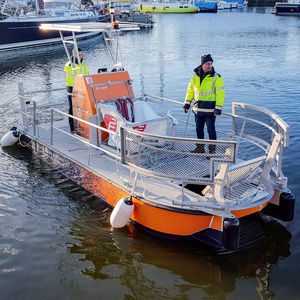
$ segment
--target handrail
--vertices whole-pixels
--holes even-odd
[[[73,135],[57,127],[53,126],[56,130],[68,135],[77,140],[78,140],[84,144],[85,144],[89,147],[91,147],[100,150],[108,155],[113,157],[119,160],[121,160],[121,158],[120,156],[115,154],[111,152],[110,152],[102,147],[92,144],[91,142],[79,137],[80,136]],[[52,134],[51,135],[52,137]]]
[[[116,135],[117,133],[108,129],[92,123],[79,118],[72,115],[70,115],[59,110],[52,108],[50,109],[65,116],[69,117],[86,124],[100,130],[102,130],[106,132],[111,134]]]
[[[53,112],[56,112],[67,117],[69,117],[84,123],[88,124],[88,125],[97,129],[105,131],[111,134],[117,135],[117,133],[100,126],[99,126],[76,117],[63,112],[57,109],[51,108],[50,110],[51,114],[50,127],[50,145],[53,145],[53,129],[54,129],[75,139],[81,142],[87,146],[87,147],[91,147],[97,149],[114,158],[118,160],[122,160],[121,159],[120,155],[117,155],[107,150],[102,147],[95,145],[89,141],[81,138],[78,136],[72,135],[64,130],[55,126],[54,125],[53,119],[54,115]],[[33,119],[33,136],[36,137],[36,131],[37,131],[36,127],[42,127],[43,129],[43,126],[37,124],[36,119],[36,103],[37,102],[33,101],[34,110],[34,114],[32,115],[24,111],[21,111],[21,114],[31,118]],[[20,98],[24,98],[26,97],[22,97]],[[24,101],[24,99],[21,100]]]
[[[238,118],[258,124],[265,127],[274,133],[277,133],[277,131],[272,127],[260,121],[242,116],[238,115],[232,113],[222,112],[223,115],[230,116],[234,118]],[[272,112],[271,116],[269,111],[265,109],[260,109],[260,111],[261,111],[273,118],[276,122],[277,123],[282,127],[282,125],[287,125],[282,119]],[[143,95],[146,97],[150,97],[161,100],[178,104],[183,105],[184,103],[179,101],[163,97],[161,97],[144,93]],[[252,108],[256,108],[255,106],[246,104],[248,107]],[[185,121],[178,120],[181,122],[186,123]],[[238,102],[233,102],[236,103]]]
[[[91,149],[97,149],[109,156],[114,158],[124,164],[146,175],[163,178],[169,178],[175,180],[181,180],[185,183],[208,184],[216,184],[219,176],[215,176],[216,164],[222,162],[226,169],[222,174],[224,179],[230,164],[235,162],[235,157],[237,150],[237,141],[215,140],[198,140],[198,139],[163,136],[134,130],[130,128],[126,128],[120,127],[120,137],[118,133],[93,123],[95,121],[90,118],[91,122],[82,119],[59,110],[55,108],[51,108],[50,145],[53,145],[53,129],[73,137],[88,147],[89,154],[88,166],[90,163]],[[80,122],[86,124],[92,128],[109,133],[120,138],[120,152],[116,151],[110,151],[105,146],[99,145],[94,139],[91,131],[90,139],[85,139],[79,136],[73,135],[59,127],[54,126],[54,116],[53,111],[68,118],[71,118]],[[223,152],[216,155],[194,153],[189,151],[190,146],[185,145],[194,145],[203,144],[228,146],[227,150],[231,153],[230,157],[226,156]],[[180,149],[167,148],[158,146],[158,147],[151,143],[156,140],[185,143],[182,149],[187,149],[187,152],[180,152]],[[189,156],[200,165],[197,167],[207,168],[207,174],[199,173],[189,173],[188,164],[185,164],[185,158]],[[229,113],[225,113],[225,115],[234,118],[238,118],[256,123],[267,128],[273,132],[277,132],[274,128],[260,121],[242,116]],[[32,101],[33,107],[33,115],[29,115],[26,110],[21,113],[32,118],[33,118],[33,136],[36,137],[37,129],[40,125],[36,124],[36,114],[35,101]],[[264,141],[255,136],[249,136],[245,135],[240,137],[249,141],[264,150],[259,143]],[[172,163],[173,157],[184,158],[182,161],[183,165],[179,169],[173,170]],[[138,143],[139,151],[136,156],[135,150],[131,151],[132,155],[130,158],[129,148],[126,147],[127,142],[134,144]],[[138,138],[137,142],[126,136],[126,132],[132,134]],[[161,166],[161,162],[165,160],[165,156],[167,158],[166,163],[170,165],[169,169]],[[155,97],[158,99],[179,103],[178,101],[160,97]],[[25,103],[26,99],[25,95],[20,95],[21,102]],[[156,152],[163,155],[156,156],[151,155]],[[214,192],[215,196],[220,193],[221,190]],[[277,148],[273,151],[273,155],[277,153]],[[280,168],[280,161],[275,164]],[[268,146],[267,141],[263,146]],[[268,172],[273,164],[269,166]],[[218,199],[223,198],[219,195]],[[282,141],[280,138],[278,144]],[[280,133],[276,134],[281,137]],[[149,166],[149,158],[151,161]]]
[[[47,89],[43,90],[38,90],[30,92],[24,92],[24,95],[28,95],[41,93],[50,92],[54,92],[64,90],[66,90],[65,86],[64,88]],[[19,96],[21,96],[20,94]]]
[[[107,154],[108,155],[120,160],[121,158],[120,156],[115,154],[108,151],[102,147],[95,145],[89,141],[87,141],[77,136],[69,134],[69,133],[57,127],[53,126],[53,113],[54,111],[65,116],[70,117],[76,120],[77,120],[97,129],[105,131],[111,134],[115,134],[116,136],[116,133],[112,131],[105,128],[84,120],[68,114],[56,109],[51,108],[51,121],[50,136],[51,136],[50,140],[50,144],[53,145],[53,130],[54,128],[59,131],[70,136],[75,139],[78,140],[89,147],[91,147],[99,150]]]
[[[278,157],[276,163],[279,170],[281,167],[282,151],[283,151],[281,147],[287,146],[288,144],[289,127],[279,116],[268,110],[263,108],[254,106],[249,104],[234,102],[233,105],[233,113],[223,112],[224,115],[234,119],[244,120],[244,124],[250,122],[253,124],[257,124],[273,133],[278,133],[282,135],[283,140],[279,149]],[[268,144],[272,143],[272,137],[270,136],[271,140],[266,140],[262,137],[254,133],[243,134],[241,131],[241,134],[236,136],[241,140],[245,140],[257,146],[267,153],[270,145]],[[34,94],[60,91],[64,88],[60,88],[45,90],[39,90],[24,93],[22,86],[19,86],[19,93],[18,93],[20,100],[24,103],[22,111],[22,116],[29,116],[25,107],[29,103],[34,104],[35,102],[31,98]],[[92,128],[108,133],[111,135],[119,137],[118,133],[101,126],[94,124],[96,122],[89,122],[63,112],[54,108],[50,109],[66,117],[71,118],[89,126]],[[266,124],[258,118],[253,119],[243,115],[243,110],[240,113],[234,109],[239,108],[244,109],[248,109],[260,112],[268,117]],[[147,94],[143,96],[182,105],[184,104],[179,101],[163,97]],[[99,148],[100,150],[109,155],[115,156],[115,154],[110,152],[104,146]],[[118,159],[124,160],[125,153],[122,153],[122,148],[120,153]],[[174,142],[178,139],[187,141],[188,140],[177,137],[170,137]],[[35,133],[36,131],[37,123],[33,122],[33,127]],[[95,142],[94,140],[89,143],[85,141],[85,143],[90,144],[95,147]],[[56,130],[59,129],[52,125],[51,128]],[[23,120],[23,124],[26,128],[26,121]],[[147,136],[147,132],[139,135]],[[206,143],[214,144],[213,140]],[[179,120],[180,122],[190,124],[187,122]],[[31,116],[35,120],[37,116]],[[35,108],[33,108],[33,112],[35,115]],[[122,140],[122,130],[121,132],[121,142]],[[167,140],[168,136],[163,138]],[[155,136],[150,134],[153,138]],[[275,125],[274,128],[272,121]],[[221,140],[217,141],[221,143]],[[205,140],[201,141],[205,142]]]
[[[253,122],[260,125],[265,127],[275,133],[277,132],[274,128],[260,121],[242,116],[226,112],[222,112],[223,115],[229,116],[234,118],[238,118]],[[29,95],[34,94],[46,92],[52,92],[64,90],[66,88],[55,88],[57,89],[52,89],[40,90],[29,92],[24,92],[24,95],[19,94],[20,97],[25,98],[26,98],[25,95]],[[181,105],[185,104],[184,103],[173,99],[166,98],[144,93],[143,95],[146,97],[150,97],[152,98],[161,100],[174,103]],[[274,119],[282,128],[282,119],[273,113],[272,115],[274,115]],[[115,134],[115,132],[110,132],[105,128],[101,127],[97,129],[100,129],[109,133]],[[261,111],[267,114],[268,114],[268,111],[264,109],[261,109]],[[66,116],[76,119],[77,118],[66,114]],[[247,104],[247,106],[255,108],[255,106]],[[179,120],[180,122],[185,123],[187,122]],[[284,125],[288,126],[284,121],[283,122]],[[193,125],[194,124],[188,123],[189,125]],[[79,121],[83,121],[80,118]],[[60,113],[64,114],[63,112]]]
[[[171,102],[182,105],[185,103],[178,101],[171,99],[166,98],[152,95],[148,94],[143,94],[144,96],[149,97],[150,97],[166,101]]]
[[[141,132],[125,127],[121,127],[121,163],[128,165],[142,173],[165,178],[170,178],[178,180],[182,180],[186,183],[211,184],[214,182],[216,163],[223,162],[229,164],[235,162],[236,148],[236,141],[208,140],[203,140],[187,138],[183,138],[164,136]],[[214,155],[201,153],[193,153],[188,150],[189,145],[202,144],[206,144],[223,146],[227,149],[231,149],[230,153],[217,153],[216,158]],[[172,147],[177,143],[184,146],[181,148],[169,148],[161,145],[167,141],[171,142]],[[193,158],[193,162],[196,172],[190,173],[189,168],[190,164],[188,158]],[[174,160],[184,159],[184,165],[181,164],[174,169],[173,166]],[[200,169],[208,172],[207,174],[199,173]],[[211,160],[206,160],[208,155]],[[183,167],[186,163],[187,168]],[[148,163],[150,158],[151,164]],[[161,162],[165,163],[162,166]],[[208,177],[203,175],[209,175]]]

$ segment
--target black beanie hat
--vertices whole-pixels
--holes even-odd
[[[214,62],[213,61],[213,60],[210,54],[206,54],[207,55],[203,55],[201,58],[201,65],[202,65],[207,62],[210,61]]]
[[[78,52],[82,52],[81,48],[78,47]],[[75,48],[73,48],[74,53],[75,52]]]

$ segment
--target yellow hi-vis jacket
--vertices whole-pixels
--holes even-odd
[[[64,68],[64,71],[66,75],[66,85],[72,87],[73,87],[74,83],[74,79],[75,77],[70,62],[67,62]],[[83,74],[83,75],[87,75],[88,74],[88,70],[86,65],[85,65],[83,61],[81,62],[81,66]],[[76,71],[76,75],[80,75],[80,72],[79,65],[75,63],[75,68],[79,68]]]
[[[184,104],[190,106],[194,98],[193,111],[194,113],[200,115],[216,114],[220,115],[222,110],[223,105],[225,96],[224,86],[222,77],[212,69],[212,71],[205,76],[200,85],[200,80],[199,73],[194,74],[189,83]]]

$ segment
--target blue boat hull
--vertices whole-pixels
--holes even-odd
[[[199,12],[211,12],[216,13],[217,11],[217,2],[195,2],[195,6],[198,7]]]
[[[275,8],[277,16],[278,15],[287,15],[300,16],[300,3],[296,4],[290,3],[276,3]]]

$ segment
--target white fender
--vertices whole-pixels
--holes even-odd
[[[17,143],[18,139],[18,136],[16,136],[16,131],[10,130],[12,131],[7,132],[1,139],[1,147],[7,147],[12,146]]]
[[[134,205],[130,198],[123,198],[119,200],[114,208],[110,217],[110,222],[113,228],[121,228],[125,226],[128,222],[132,214],[134,209]]]

